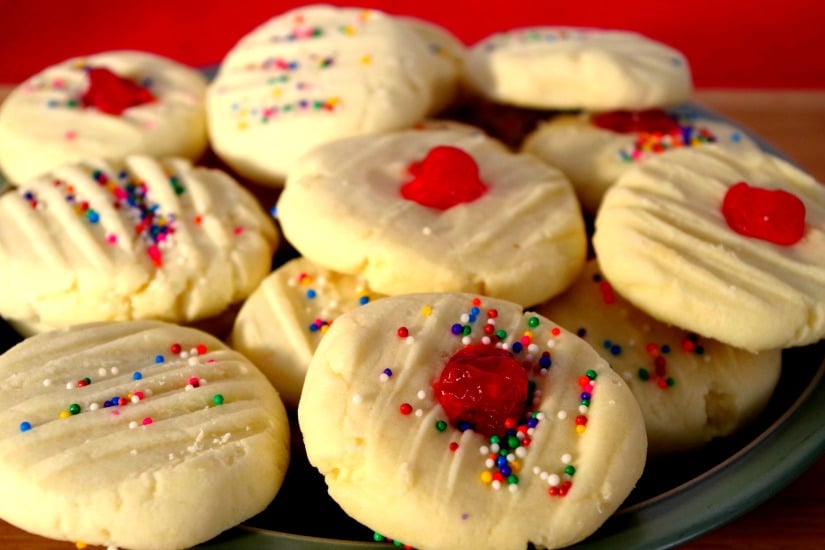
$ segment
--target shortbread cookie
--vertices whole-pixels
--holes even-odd
[[[157,159],[132,155],[123,162],[89,161],[63,166],[0,197],[0,314],[25,333],[90,321],[141,319],[153,318],[184,323],[216,317],[247,297],[271,270],[271,259],[279,238],[274,222],[249,192],[221,170],[194,167],[187,159]]]
[[[659,322],[639,310],[619,295],[602,275],[595,259],[590,261],[577,282],[563,294],[538,307],[536,311],[574,332],[593,346],[626,381],[639,402],[645,420],[649,453],[654,454],[675,453],[698,449],[714,438],[729,435],[751,422],[765,407],[779,379],[781,368],[781,350],[768,350],[757,354],[735,348]]]
[[[25,530],[51,538],[108,546],[140,549],[183,548],[201,543],[265,509],[280,488],[289,460],[289,426],[283,403],[265,377],[242,355],[226,348],[218,339],[198,330],[152,321],[87,324],[31,337],[0,357],[0,518]]]
[[[638,404],[625,383],[589,345],[552,322],[509,302],[466,294],[414,294],[381,299],[338,317],[320,344],[308,371],[298,414],[309,460],[324,475],[330,494],[351,517],[389,538],[420,548],[524,549],[528,543],[553,548],[571,544],[591,534],[619,507],[641,475],[646,455],[644,424]]]
[[[269,20],[243,37],[224,58],[208,92],[207,110],[211,143],[218,156],[242,176],[261,184],[281,186],[288,170],[298,157],[316,145],[341,137],[386,131],[409,127],[442,108],[458,87],[459,69],[454,58],[431,46],[435,32],[402,18],[396,18],[375,10],[312,5],[287,12]]]
[[[679,110],[650,109],[642,111],[616,111],[562,115],[547,120],[526,138],[521,149],[535,155],[563,171],[573,185],[585,211],[595,213],[606,190],[629,168],[665,151],[685,147],[693,147],[713,143],[736,150],[758,150],[758,145],[740,128],[713,118]]]
[[[825,187],[809,175],[776,156],[754,151],[734,153],[713,145],[667,152],[628,171],[606,194],[595,221],[594,247],[604,274],[619,293],[642,310],[661,321],[740,348],[757,351],[809,344],[825,337],[825,255],[821,254],[825,237]]]
[[[413,130],[344,139],[316,148],[295,165],[277,205],[279,219],[286,238],[301,254],[318,264],[338,272],[363,276],[372,290],[389,295],[416,292],[464,291],[482,293],[526,305],[537,304],[560,292],[573,281],[586,260],[586,239],[583,218],[570,182],[560,172],[529,155],[516,155],[483,133],[450,128]]]
[[[95,157],[119,160],[128,155],[176,156],[197,160],[207,148],[206,114],[205,107],[206,80],[199,72],[165,57],[139,51],[114,51],[66,60],[31,77],[13,91],[0,107],[0,166],[12,182],[22,183],[62,165]]]
[[[470,47],[466,57],[466,82],[474,93],[496,102],[538,109],[580,109],[593,111],[623,109],[636,110],[674,105],[686,100],[692,92],[692,79],[687,60],[680,52],[662,43],[633,32],[615,30],[541,26],[516,29],[491,35]]]
[[[297,407],[307,369],[320,340],[337,317],[382,296],[371,291],[363,280],[355,276],[339,274],[320,267],[304,258],[297,258],[284,264],[271,273],[246,300],[238,313],[230,338],[230,345],[252,360],[274,385],[288,406]]]

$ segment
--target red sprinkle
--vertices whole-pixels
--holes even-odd
[[[400,405],[399,410],[401,414],[406,416],[407,415],[411,414],[413,410],[413,407],[408,403],[404,403]]]
[[[405,326],[404,328],[403,326],[398,328],[396,332],[398,337],[403,338],[407,338],[409,335],[409,331]]]

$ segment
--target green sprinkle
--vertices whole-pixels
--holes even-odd
[[[470,335],[472,331],[472,327],[469,325],[464,325],[462,329],[462,335],[466,336]]]
[[[81,412],[81,408],[79,404],[74,403],[69,406],[68,411],[73,415],[79,414]]]
[[[505,340],[507,336],[507,332],[503,330],[500,329],[495,332],[496,337],[500,340]]]
[[[224,402],[224,396],[220,394],[215,394],[212,398],[213,403],[216,405],[222,405]]]
[[[528,322],[528,326],[532,328],[539,326],[540,322],[539,318],[534,316],[529,318]]]
[[[575,474],[576,470],[575,466],[569,465],[564,468],[564,473],[571,476]]]
[[[667,386],[670,387],[674,386],[675,385],[675,381],[672,377],[668,377],[666,380]]]
[[[437,422],[436,420],[435,426],[438,431],[443,432],[446,430],[447,426],[447,422],[446,422],[442,420],[438,420]]]
[[[595,380],[598,376],[598,374],[593,370],[591,369],[586,371],[586,376],[592,380]]]
[[[519,480],[518,476],[514,474],[512,474],[507,477],[507,480],[508,484],[513,485],[518,484]]]
[[[644,381],[645,381],[649,380],[650,376],[649,372],[647,369],[641,368],[638,371],[638,378]]]

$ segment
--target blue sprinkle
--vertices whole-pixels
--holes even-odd
[[[499,468],[500,472],[503,476],[508,476],[512,473],[512,469],[509,465],[505,464]]]
[[[479,308],[474,306],[474,307],[471,308],[470,313],[472,315],[476,316],[480,313],[480,309]]]
[[[369,304],[370,298],[367,296],[361,296],[359,299],[359,305],[366,305],[368,302]]]
[[[393,373],[391,369],[389,368],[385,368],[383,371],[383,373],[387,375],[389,377],[391,377]]]
[[[550,357],[546,355],[543,355],[539,360],[539,365],[543,368],[548,368],[552,365],[552,361]]]
[[[272,218],[276,218],[277,220],[277,205],[273,205],[270,209],[269,213]]]
[[[468,317],[468,321],[471,323],[475,323],[477,319],[477,315],[470,314]]]
[[[459,430],[463,432],[464,431],[471,430],[474,426],[470,423],[465,421],[461,421],[457,426]]]
[[[496,460],[496,465],[500,468],[507,466],[507,461],[506,457],[502,456],[499,456]]]
[[[740,133],[736,132],[732,134],[730,138],[731,140],[732,141],[736,143],[740,142],[742,140],[742,136]]]
[[[588,392],[582,392],[580,396],[581,398],[581,400],[587,400],[587,401],[591,400],[592,395]]]
[[[135,371],[132,376],[133,380],[141,380],[142,378],[142,373],[139,371]]]
[[[164,361],[164,357],[161,355],[156,355],[155,358],[155,362],[156,364],[163,363]]]
[[[320,327],[315,323],[311,323],[313,324],[310,324],[308,328],[309,328],[310,332],[314,332],[318,331]]]
[[[451,326],[451,333],[454,335],[461,335],[463,330],[462,324],[456,323]]]
[[[21,422],[19,427],[21,432],[25,432],[30,430],[32,427],[31,423],[27,421],[22,421],[24,422]]]
[[[610,350],[611,354],[615,356],[620,355],[622,350],[620,345],[611,345]]]
[[[312,299],[314,299],[317,295],[316,291],[312,289],[308,289],[306,293],[307,298]]]
[[[603,347],[606,349],[610,349],[612,346],[613,345],[611,341],[609,340],[605,340],[603,343]]]
[[[523,349],[523,345],[519,342],[514,342],[511,346],[511,348],[512,352],[516,353],[520,353]]]
[[[92,210],[88,210],[86,214],[87,220],[91,223],[96,223],[99,221],[100,217],[98,213],[96,211]]]
[[[666,354],[670,352],[671,350],[671,349],[669,345],[662,345],[660,349],[661,352]]]
[[[539,422],[537,418],[530,418],[527,420],[527,424],[528,428],[533,428],[537,426]]]

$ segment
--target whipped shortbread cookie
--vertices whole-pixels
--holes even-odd
[[[63,166],[0,196],[0,314],[25,333],[90,321],[151,319],[190,323],[216,317],[247,297],[268,273],[279,235],[273,221],[249,192],[223,171],[193,166],[188,160],[177,158],[158,159],[142,156],[129,156],[123,162],[92,160]]]
[[[371,291],[361,277],[336,273],[318,266],[304,258],[296,258],[280,266],[264,279],[243,304],[235,320],[229,342],[232,347],[251,359],[273,384],[288,406],[297,407],[307,369],[313,354],[323,336],[338,316],[383,296]]]
[[[623,297],[656,319],[736,347],[756,351],[796,346],[814,342],[825,336],[825,256],[821,253],[825,244],[825,187],[812,177],[779,157],[755,151],[733,152],[712,144],[699,148],[672,150],[637,166],[621,177],[606,193],[595,221],[594,247],[605,277]]]
[[[0,518],[23,529],[49,538],[114,547],[142,549],[185,548],[201,543],[265,509],[279,491],[289,460],[289,426],[283,403],[265,377],[242,355],[225,347],[218,339],[198,330],[152,321],[86,324],[31,337],[0,356]]]
[[[416,292],[464,291],[482,293],[527,305],[540,303],[558,293],[573,281],[584,263],[587,248],[583,217],[571,185],[561,172],[529,155],[514,154],[481,131],[472,132],[465,127],[411,130],[342,139],[316,148],[294,166],[276,208],[285,237],[305,258],[334,271],[362,276],[374,291],[389,295]]]
[[[227,54],[209,88],[207,105],[210,140],[217,155],[242,176],[261,184],[280,187],[289,169],[298,157],[316,145],[342,137],[387,131],[408,127],[443,108],[453,97],[458,87],[460,60],[454,55],[456,42],[443,39],[447,31],[413,19],[393,17],[376,10],[310,5],[278,15],[248,33]]]
[[[509,302],[466,294],[444,293],[387,297],[339,316],[321,342],[309,368],[297,416],[310,461],[325,477],[330,496],[353,518],[386,537],[419,548],[523,549],[528,545],[553,548],[572,544],[590,535],[620,506],[642,473],[646,455],[646,438],[640,408],[627,386],[591,346],[553,322]]]
[[[536,308],[536,312],[553,320],[587,341],[623,377],[638,400],[645,420],[649,454],[675,453],[698,449],[714,438],[729,435],[751,422],[764,408],[778,382],[781,370],[781,350],[768,350],[757,354],[735,348],[659,322],[636,308],[619,295],[601,273],[596,259],[589,261],[577,282],[561,295]]]
[[[648,109],[641,111],[615,111],[559,115],[540,124],[523,142],[522,151],[533,154],[564,172],[573,184],[585,212],[595,213],[606,190],[629,168],[663,152],[679,148],[700,146],[711,142],[735,150],[753,150],[759,148],[743,129],[707,116],[673,110]]]
[[[538,109],[579,109],[595,111],[619,109],[640,109],[669,106],[685,101],[692,92],[692,79],[687,60],[682,53],[664,44],[633,32],[616,30],[543,26],[516,29],[491,35],[468,48],[464,75],[468,88],[476,94],[495,102]]]
[[[128,155],[175,156],[197,160],[207,148],[206,114],[205,108],[206,80],[198,71],[161,56],[140,51],[112,51],[69,59],[50,67],[31,77],[14,89],[0,107],[0,168],[13,183],[22,183],[61,165],[94,157],[118,160]]]

